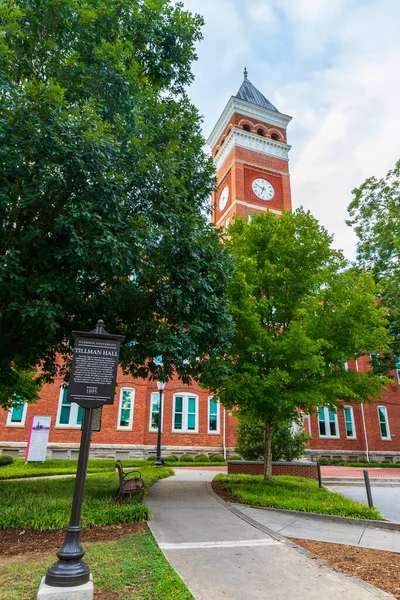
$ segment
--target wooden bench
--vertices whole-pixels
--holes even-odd
[[[121,503],[126,496],[129,496],[129,500],[133,499],[138,503],[142,502],[144,494],[144,483],[139,470],[131,471],[124,473],[123,467],[121,462],[119,459],[116,463],[116,467],[119,475],[119,488],[117,496],[117,501]]]

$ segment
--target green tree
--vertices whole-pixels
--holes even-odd
[[[274,429],[296,418],[298,411],[311,412],[318,406],[335,407],[338,401],[355,402],[366,401],[370,396],[379,397],[387,378],[370,372],[362,373],[346,369],[346,361],[374,352],[384,351],[389,347],[384,308],[377,306],[375,283],[368,273],[357,273],[348,267],[340,252],[331,249],[331,238],[310,214],[299,210],[294,213],[285,213],[278,219],[271,213],[254,216],[250,224],[241,218],[230,227],[228,246],[236,261],[236,277],[231,287],[230,293],[236,332],[228,352],[210,360],[209,369],[202,380],[212,387],[223,405],[232,409],[239,408],[256,414],[263,420],[265,479],[271,479],[271,440]]]
[[[238,419],[238,424],[236,428],[237,444],[236,442],[235,451],[246,460],[260,460],[264,455],[264,427],[262,419],[256,414],[248,414],[245,410],[235,412]],[[301,458],[304,454],[306,449],[306,441],[311,438],[301,429],[295,430],[293,426],[293,421],[277,425],[274,430],[271,442],[271,452],[273,461],[277,461],[281,460],[290,461]]]
[[[13,393],[32,401],[42,380],[50,380],[59,368],[56,357],[59,352],[69,361],[71,329],[91,330],[99,317],[104,319],[107,329],[127,335],[121,361],[133,375],[160,376],[160,369],[150,357],[163,355],[163,376],[168,379],[174,368],[183,379],[197,376],[202,357],[225,344],[230,328],[226,307],[228,258],[216,231],[203,215],[215,180],[212,160],[204,154],[199,115],[184,91],[192,79],[191,62],[196,58],[195,45],[201,37],[202,18],[183,10],[182,4],[167,0],[19,0],[0,2],[0,337],[0,404],[6,407]],[[37,364],[42,368],[34,386],[27,380]]]
[[[389,171],[385,177],[381,179],[374,177],[369,178],[359,187],[353,190],[353,199],[348,208],[350,218],[347,222],[354,230],[358,238],[357,247],[357,262],[361,269],[367,269],[371,270],[380,286],[380,293],[383,301],[388,310],[388,317],[392,342],[390,352],[373,357],[372,366],[377,371],[386,372],[392,368],[400,355],[400,297],[399,293],[400,285],[400,159],[393,169]]]

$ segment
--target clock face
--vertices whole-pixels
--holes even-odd
[[[225,186],[222,191],[219,198],[219,208],[222,212],[226,206],[228,201],[229,195],[229,187],[227,186]]]
[[[252,183],[252,189],[255,195],[259,198],[266,201],[272,199],[274,195],[274,189],[271,183],[266,180],[262,178],[256,178]]]

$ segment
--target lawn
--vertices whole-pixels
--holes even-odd
[[[299,477],[283,476],[273,477],[272,482],[264,483],[262,476],[242,475],[232,475],[218,474],[213,481],[221,484],[224,490],[245,504],[290,510],[358,518],[383,520],[381,513],[376,509],[371,509],[366,505],[346,498],[341,495],[319,487],[316,481]]]
[[[24,459],[16,459],[12,464],[0,467],[0,480],[9,479],[72,474],[76,474],[77,464],[77,460],[61,459],[47,459],[42,463],[29,463],[25,464]],[[90,459],[88,466],[88,473],[107,472],[111,473],[115,471],[115,465],[116,461],[112,459]],[[218,462],[214,463],[210,462],[199,463],[191,462],[165,462],[166,466],[175,467],[188,467],[217,466],[226,465],[226,462]],[[122,463],[125,468],[139,467],[141,469],[150,465],[151,461],[141,460],[123,460]]]
[[[112,597],[129,600],[192,600],[192,596],[176,573],[166,561],[149,531],[142,531],[132,535],[122,536],[117,541],[89,543],[85,544],[86,555],[85,559],[92,573],[99,597]],[[38,560],[26,557],[16,557],[15,561],[3,564],[0,573],[0,600],[29,600],[36,597],[41,578],[56,559],[55,554],[47,554]]]
[[[0,481],[0,529],[14,529],[33,528],[41,530],[52,529],[60,529],[66,527],[69,521],[75,479],[64,479],[25,481]],[[150,509],[144,504],[132,504],[128,503],[116,504],[115,500],[118,487],[118,474],[108,472],[87,476],[82,512],[82,526],[91,527],[138,521],[147,521],[150,517]],[[147,465],[142,465],[141,470],[146,489],[157,480],[172,475],[173,471],[168,468],[157,468]]]

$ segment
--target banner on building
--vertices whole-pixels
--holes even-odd
[[[50,429],[51,417],[47,416],[32,416],[28,441],[25,458],[25,462],[41,462],[45,461],[47,450],[48,441]]]

